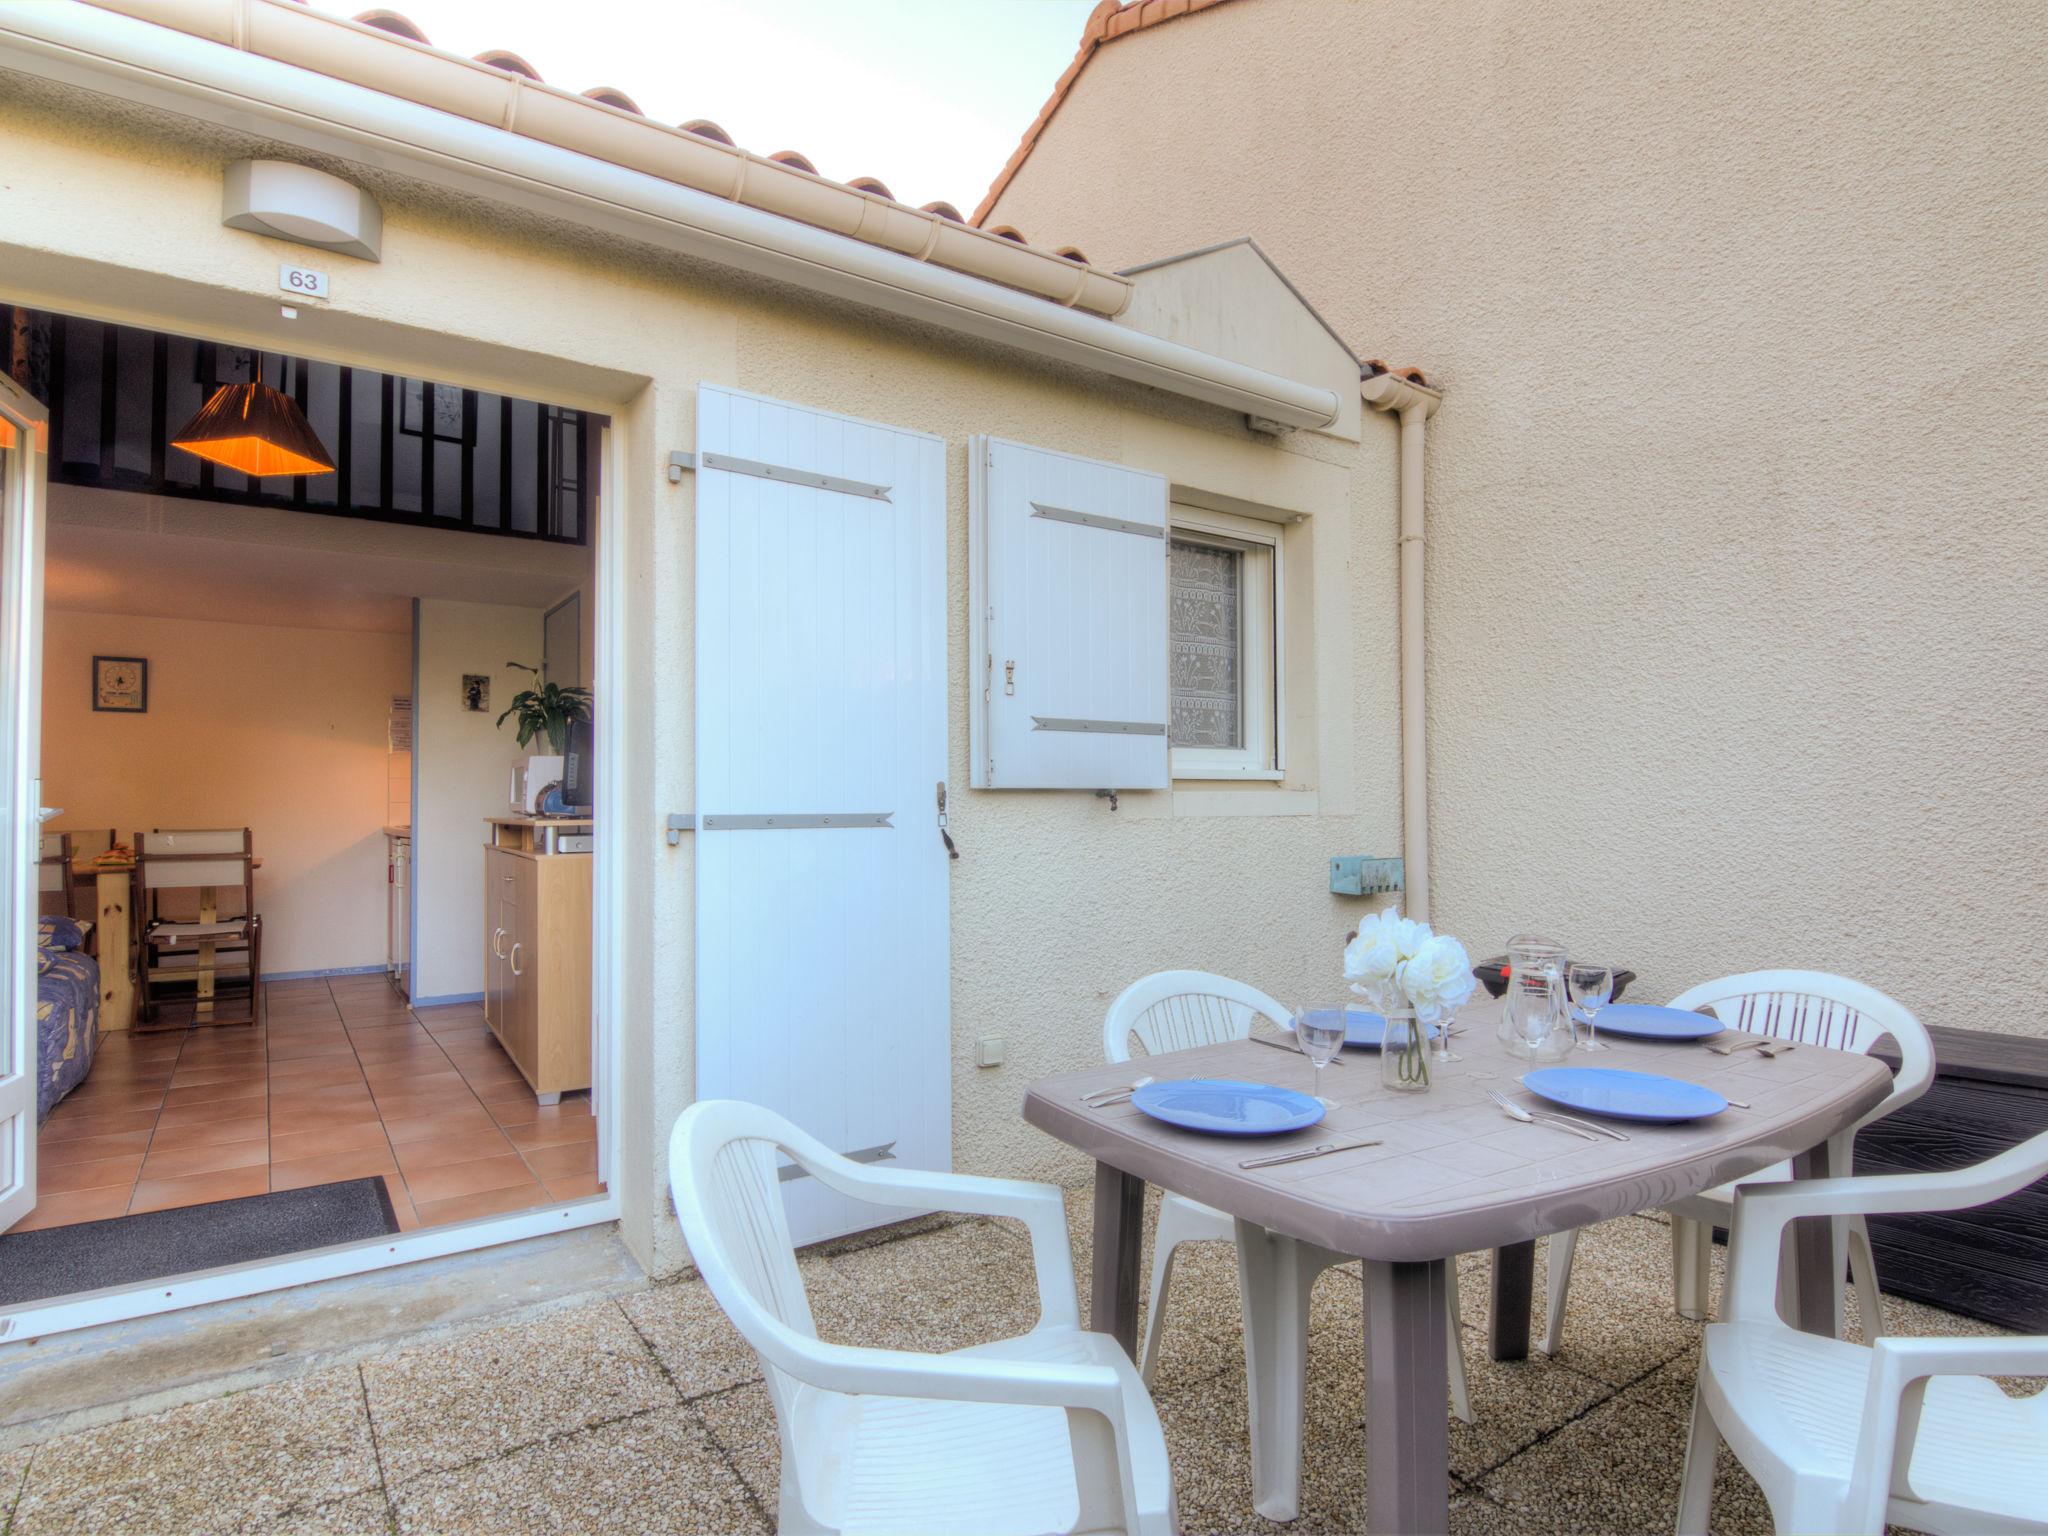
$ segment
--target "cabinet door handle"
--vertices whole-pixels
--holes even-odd
[[[504,959],[505,955],[500,943],[505,932],[501,927],[493,930],[491,945],[492,953],[495,958]]]
[[[515,941],[512,947],[510,958],[511,962],[511,971],[514,976],[522,976],[523,972],[519,964],[519,956],[522,946],[520,942]]]

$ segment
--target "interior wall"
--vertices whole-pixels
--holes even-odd
[[[52,610],[46,612],[42,712],[43,800],[65,811],[53,828],[114,828],[123,838],[149,828],[249,826],[264,867],[255,874],[257,906],[264,919],[265,974],[380,967],[385,959],[387,722],[391,699],[410,691],[410,640],[403,634],[355,633]],[[91,658],[98,654],[148,659],[148,710],[140,715],[91,709]]]
[[[418,677],[415,698],[415,794],[413,802],[414,953],[412,990],[415,1003],[480,998],[484,983],[484,849],[487,839],[486,818],[510,814],[510,770],[535,748],[518,749],[513,720],[499,730],[495,720],[533,679],[505,663],[539,664],[543,609],[424,598],[417,606]],[[490,678],[489,707],[480,712],[467,709],[462,680],[468,674]]]
[[[1645,5],[1633,0],[1240,1],[1129,34],[1096,52],[993,215],[1114,267],[1250,233],[1361,354],[1424,367],[1447,395],[1428,432],[1428,672],[1435,916],[1483,953],[1532,928],[1639,971],[1644,1001],[1735,970],[1787,966],[1850,973],[1904,1000],[1926,1022],[2033,1035],[2048,1031],[2031,968],[1986,960],[2032,953],[2048,919],[2038,853],[2048,838],[2040,765],[2048,746],[2045,477],[2048,473],[2048,311],[2041,280],[2048,142],[2048,7],[2017,2],[1930,6],[1907,0]]]

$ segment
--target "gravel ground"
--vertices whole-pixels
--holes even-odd
[[[682,1281],[599,1303],[56,1438],[0,1456],[0,1536],[213,1532],[374,1533],[755,1533],[774,1529],[780,1447],[759,1366],[698,1281]],[[1461,1267],[1465,1351],[1478,1423],[1450,1425],[1454,1533],[1659,1532],[1671,1528],[1699,1330],[1670,1311],[1668,1230],[1647,1215],[1602,1225],[1581,1237],[1564,1346],[1557,1358],[1496,1365],[1484,1357],[1485,1261],[1469,1255]],[[980,1220],[917,1224],[888,1240],[845,1243],[806,1254],[802,1266],[821,1336],[846,1342],[948,1348],[1027,1329],[1036,1315],[1027,1245],[1018,1227]],[[1252,1511],[1234,1262],[1224,1245],[1182,1250],[1156,1389],[1187,1533],[1278,1531]],[[1301,1516],[1291,1533],[1363,1530],[1361,1295],[1356,1265],[1323,1276],[1311,1312],[1309,1413]],[[1715,1531],[1768,1532],[1769,1515],[1753,1482],[1723,1453]],[[1995,1332],[1932,1308],[1887,1299],[1890,1329],[1903,1335]],[[1078,1274],[1087,1274],[1087,1193],[1068,1195]]]

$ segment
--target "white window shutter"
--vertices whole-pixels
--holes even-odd
[[[972,785],[991,788],[1146,789],[1169,785],[1167,577],[1168,484],[1160,475],[978,436],[971,442],[971,552],[974,616]]]

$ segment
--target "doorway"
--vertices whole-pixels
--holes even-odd
[[[24,470],[24,546],[52,530],[48,563],[39,546],[17,579],[49,583],[47,614],[29,612],[27,640],[51,640],[46,666],[8,658],[23,712],[21,758],[44,764],[51,837],[76,840],[53,860],[40,829],[23,833],[29,875],[12,914],[25,954],[18,963],[31,992],[41,947],[37,911],[81,919],[109,977],[126,974],[130,995],[74,1031],[91,1040],[55,1103],[35,1103],[43,1046],[30,1030],[9,1029],[0,1239],[369,1185],[385,1207],[380,1230],[161,1272],[146,1291],[0,1297],[21,1331],[40,1332],[608,1219],[602,819],[564,799],[562,757],[545,732],[516,748],[520,695],[577,686],[607,646],[597,562],[603,419],[559,406],[275,356],[236,355],[224,345],[51,316],[59,362],[33,379],[55,403],[46,489]],[[485,863],[500,847],[558,873],[580,865],[579,934],[556,946],[555,1030],[580,1048],[538,1083],[539,1062],[492,1016]],[[208,388],[224,367],[291,398],[339,454],[328,488],[210,468],[170,470],[186,359]],[[172,837],[241,833],[251,900],[180,906]],[[245,923],[233,936],[172,933],[199,942],[182,956],[157,943],[168,926]],[[576,682],[564,683],[564,615],[591,615],[576,635]],[[156,724],[200,766],[171,772],[163,744],[139,736]],[[93,381],[113,392],[81,410],[88,392],[64,360],[99,361]],[[140,801],[115,796],[123,769],[153,763]],[[607,772],[601,709],[579,765]],[[119,937],[106,922],[104,891],[134,915]],[[114,729],[137,737],[121,752],[82,738]]]

